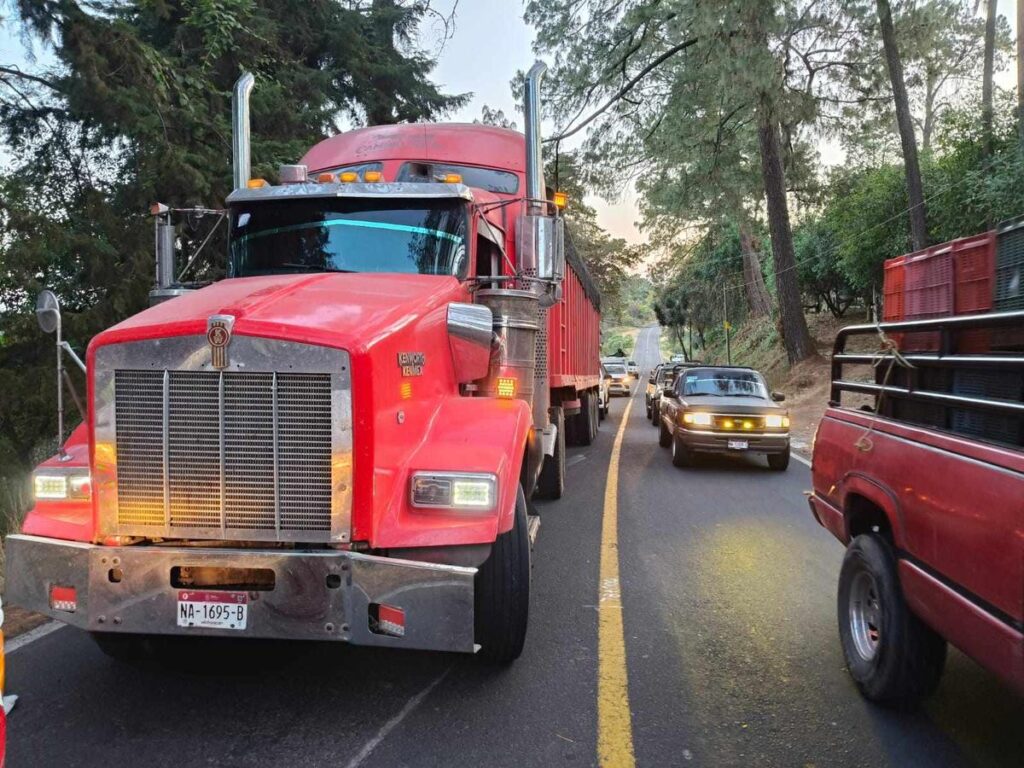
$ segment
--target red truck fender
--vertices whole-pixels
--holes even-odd
[[[873,515],[865,515],[866,510],[861,506],[861,499],[882,512],[892,536],[893,543],[898,549],[903,546],[904,521],[902,511],[897,497],[892,491],[863,473],[853,471],[846,474],[841,482],[840,500],[845,524],[845,544],[861,531],[858,526],[883,524],[883,521],[874,519]]]
[[[530,404],[518,399],[453,397],[444,399],[434,412],[391,487],[390,500],[380,505],[372,546],[383,548],[397,548],[492,543],[498,535],[512,529],[516,498],[525,451],[532,424]],[[484,472],[496,474],[498,481],[498,503],[495,511],[475,512],[415,509],[409,502],[409,485],[412,472]]]

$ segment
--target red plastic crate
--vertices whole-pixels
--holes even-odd
[[[899,321],[904,319],[905,262],[907,257],[905,255],[886,260],[884,264],[883,297],[883,321]]]
[[[882,319],[887,322],[902,321],[904,316],[905,268],[906,254],[884,261]],[[902,347],[903,334],[898,332],[887,334],[897,346]]]
[[[905,264],[904,314],[906,320],[925,319],[952,315],[954,310],[954,276],[952,243],[945,243],[908,255]],[[939,332],[916,332],[905,334],[900,348],[909,351],[935,351],[939,349],[940,337]]]
[[[964,238],[952,242],[955,283],[954,297],[955,303],[955,314],[960,315],[992,311],[995,276],[995,232],[991,231],[974,237]],[[984,328],[961,332],[957,339],[956,350],[962,353],[983,353],[991,350],[991,333]]]

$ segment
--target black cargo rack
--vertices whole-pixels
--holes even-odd
[[[842,392],[876,395],[876,408],[884,400],[893,411],[878,414],[922,425],[1018,445],[1024,437],[1024,311],[1005,312],[850,326],[839,331],[835,341],[831,363],[830,405],[840,407]],[[889,338],[911,332],[931,332],[937,335],[937,350],[925,352],[904,351],[898,356],[891,351],[867,352],[846,352],[847,342],[852,337],[876,336],[880,332]],[[1006,335],[1006,329],[1014,329],[1013,335],[1020,345],[1007,351],[972,353],[955,352],[960,332],[985,330]],[[843,378],[845,365],[875,365],[875,382],[855,381]]]

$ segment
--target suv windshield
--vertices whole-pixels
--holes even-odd
[[[718,369],[704,369],[685,373],[682,384],[682,396],[708,395],[715,396],[747,396],[768,399],[767,390],[759,374],[753,371]]]
[[[467,264],[465,207],[461,200],[408,200],[358,198],[308,198],[250,203],[232,208],[230,262],[232,277],[301,272],[386,272],[465,276]]]
[[[622,375],[626,373],[626,369],[624,365],[620,364],[607,364],[606,369],[609,374],[616,375]]]

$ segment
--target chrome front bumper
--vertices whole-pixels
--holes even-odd
[[[9,602],[88,631],[131,633],[344,641],[361,645],[474,653],[474,568],[433,564],[333,550],[267,550],[140,546],[111,547],[14,534],[6,539],[7,598]],[[241,630],[177,627],[177,600],[182,588],[171,585],[171,574],[174,567],[266,569],[274,570],[274,589],[249,592],[247,629]],[[403,637],[371,631],[371,605],[399,607],[406,617]],[[50,592],[53,586],[74,587],[77,599],[73,612],[51,607]],[[195,587],[204,591],[218,591],[218,587]]]

